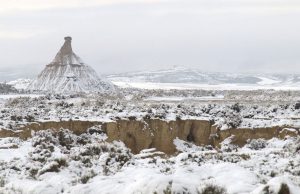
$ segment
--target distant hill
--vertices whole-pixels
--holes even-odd
[[[287,89],[290,88],[294,89],[300,87],[300,75],[296,74],[251,74],[233,73],[211,72],[204,72],[197,69],[193,69],[176,67],[176,68],[153,71],[149,71],[133,72],[117,74],[107,76],[108,79],[114,83],[121,86],[132,85],[139,83],[142,84],[148,83],[150,84],[152,83],[161,84],[161,86],[169,84],[170,86],[174,85],[175,86],[179,84],[188,85],[196,85],[200,87],[200,85],[208,87],[211,86],[230,86],[245,87],[276,88],[283,88]]]

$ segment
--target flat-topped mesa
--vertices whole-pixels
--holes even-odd
[[[68,36],[64,38],[65,41],[63,45],[59,51],[56,55],[54,59],[49,65],[49,66],[62,65],[84,65],[84,64],[80,58],[73,52],[71,43],[72,41],[72,37]]]

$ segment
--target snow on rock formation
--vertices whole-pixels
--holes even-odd
[[[59,52],[57,54],[52,62],[45,67],[45,68],[33,82],[29,86],[28,90],[39,91],[45,91],[58,93],[91,92],[109,92],[115,90],[113,84],[108,81],[99,78],[97,74],[91,67],[87,65],[73,52],[71,44],[72,38],[70,37],[64,37],[65,41]]]

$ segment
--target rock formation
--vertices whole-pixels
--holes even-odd
[[[29,86],[28,90],[40,91],[44,91],[57,93],[92,92],[109,92],[114,90],[114,86],[109,82],[105,80],[99,78],[97,74],[91,67],[87,65],[73,52],[71,44],[72,38],[70,37],[65,37],[65,41],[59,52],[57,54],[52,62],[45,67],[45,68],[38,76]]]
[[[221,142],[227,138],[232,136],[232,144],[240,146],[244,146],[249,139],[260,139],[258,138],[269,139],[275,137],[283,139],[287,136],[294,137],[300,135],[299,129],[290,130],[284,126],[261,128],[237,128],[225,130],[217,130],[211,122],[204,120],[187,120],[165,121],[156,119],[138,120],[128,120],[117,120],[114,122],[109,122],[75,121],[75,120],[55,122],[53,121],[37,123],[33,123],[26,126],[22,126],[16,131],[1,129],[0,132],[0,138],[7,137],[19,137],[22,139],[26,139],[30,138],[33,132],[50,129],[58,130],[62,128],[71,130],[74,134],[79,135],[86,132],[89,127],[100,125],[102,130],[106,133],[109,142],[117,140],[121,140],[134,153],[138,153],[144,149],[154,148],[167,154],[173,154],[177,152],[176,148],[173,142],[176,138],[193,143],[196,145],[210,145],[215,147],[219,147]]]

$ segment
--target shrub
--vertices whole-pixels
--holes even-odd
[[[264,148],[268,145],[267,144],[266,140],[259,138],[261,139],[253,139],[248,141],[247,147],[254,150],[259,150]]]
[[[202,194],[227,194],[227,192],[225,188],[215,185],[209,184],[210,185],[206,185],[204,189],[201,189],[203,190],[199,193]]]
[[[290,194],[290,191],[288,185],[284,183],[282,183],[279,191],[278,194]]]
[[[33,116],[29,115],[25,116],[24,119],[28,122],[33,122],[35,118]]]
[[[231,108],[236,112],[240,112],[241,110],[241,106],[237,103],[234,104],[234,106],[233,104]]]
[[[60,145],[66,147],[68,149],[70,149],[73,145],[76,139],[72,132],[70,130],[66,129],[62,129],[58,131],[57,135],[59,142]]]
[[[282,183],[279,190],[277,194],[290,194],[290,191],[288,185],[286,183]],[[265,186],[267,187],[264,187],[263,192],[265,194],[273,194],[274,192],[271,188],[271,191],[269,186]]]
[[[300,102],[297,102],[295,105],[295,109],[298,110],[296,109],[300,109]]]

